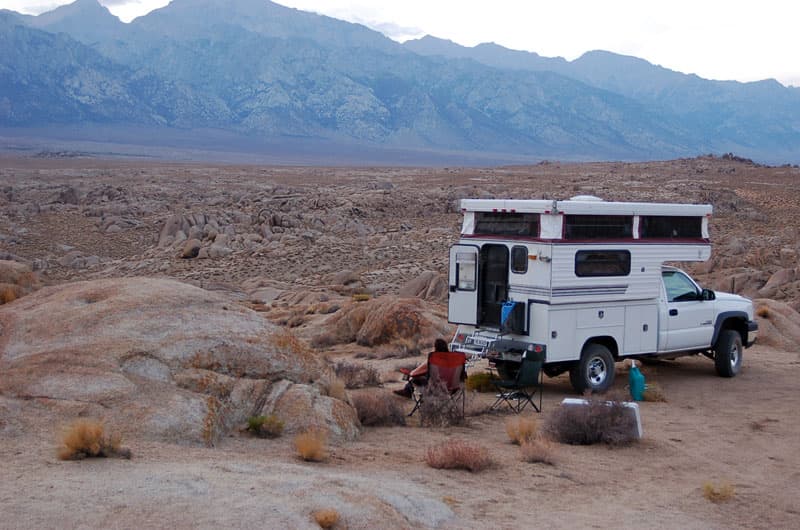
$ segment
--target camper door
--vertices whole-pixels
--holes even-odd
[[[448,319],[451,323],[477,325],[478,305],[478,262],[479,246],[458,244],[452,246],[450,250],[449,271],[449,306]]]

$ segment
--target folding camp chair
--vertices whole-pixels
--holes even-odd
[[[519,413],[530,403],[537,412],[541,412],[542,396],[542,369],[544,362],[545,352],[531,352],[527,351],[523,353],[520,367],[515,378],[495,381],[493,383],[498,392],[497,399],[489,410],[493,410],[503,403],[507,404],[514,412]],[[538,392],[539,404],[534,403],[533,398]]]
[[[464,417],[465,403],[466,355],[460,352],[442,352],[434,351],[429,354],[427,362],[428,370],[425,384],[414,383],[414,391],[412,395],[415,405],[409,416],[411,416],[419,409],[423,415],[430,413],[430,415],[442,413],[444,408],[448,408],[448,412],[455,412],[462,418]],[[431,402],[425,403],[426,396],[436,392],[441,392],[447,398],[437,402]]]

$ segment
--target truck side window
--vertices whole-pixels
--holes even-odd
[[[511,272],[521,274],[526,273],[528,268],[528,249],[524,246],[514,246],[511,250]]]
[[[474,291],[476,287],[476,255],[472,253],[456,253],[456,270],[457,286],[458,290]]]
[[[676,271],[662,271],[662,276],[669,302],[676,302],[698,300],[699,294],[695,285],[688,277],[681,273]]]
[[[584,250],[576,252],[575,261],[575,276],[581,277],[626,276],[630,274],[631,262],[631,253],[626,250]]]

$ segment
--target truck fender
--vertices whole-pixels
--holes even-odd
[[[716,320],[714,327],[714,331],[711,343],[712,348],[716,343],[723,325],[726,320],[731,319],[741,319],[745,324],[748,320],[748,315],[743,311],[727,311],[718,314]]]

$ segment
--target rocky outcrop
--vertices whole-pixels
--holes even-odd
[[[312,425],[326,428],[334,438],[353,438],[360,428],[354,411],[347,403],[325,396],[313,382],[324,379],[325,363],[311,351],[284,336],[257,313],[243,307],[218,294],[172,280],[147,278],[129,278],[79,282],[41,290],[0,309],[0,324],[4,333],[0,339],[0,395],[12,400],[35,401],[58,419],[75,414],[90,414],[99,416],[131,434],[182,442],[214,442],[249,417],[265,410],[273,411],[286,421],[288,433]]]
[[[421,275],[402,286],[399,291],[399,296],[407,298],[412,297],[418,297],[424,300],[430,300],[444,302],[448,301],[448,283],[446,278],[441,274],[431,271],[425,271]]]

